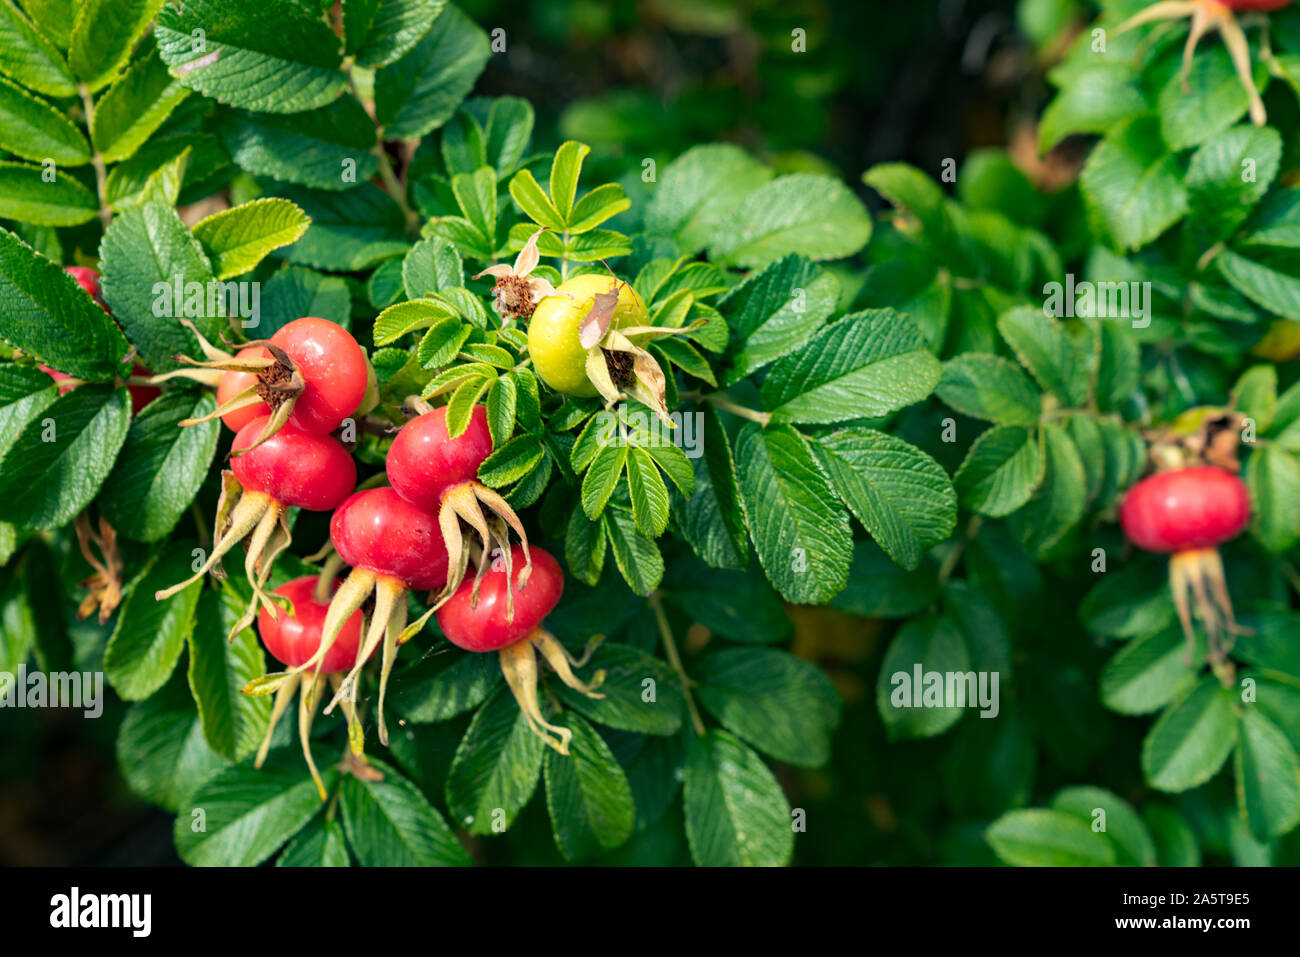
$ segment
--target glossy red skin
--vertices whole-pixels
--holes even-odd
[[[226,371],[222,374],[217,386],[217,404],[222,404],[248,388],[257,385],[258,379],[255,373]],[[249,422],[258,417],[270,415],[270,408],[263,401],[223,415],[222,420],[230,430],[237,432]],[[270,353],[263,347],[247,347],[237,352],[236,357],[241,359],[270,357]]]
[[[523,638],[536,628],[555,607],[563,593],[564,577],[558,562],[544,550],[532,547],[533,569],[525,587],[514,592],[514,618],[508,619],[507,608],[505,563],[497,560],[485,575],[479,589],[477,604],[472,606],[474,574],[468,574],[456,592],[436,613],[440,628],[449,641],[466,650],[476,652],[496,651]],[[522,546],[512,545],[512,562],[516,578],[526,562]]]
[[[1288,6],[1293,0],[1217,0],[1222,5],[1236,12],[1274,12]]]
[[[328,320],[312,317],[305,317],[290,322],[272,335],[270,341],[284,350],[299,368],[305,383],[304,391],[298,398],[290,421],[302,431],[318,434],[333,431],[346,418],[355,412],[365,395],[367,380],[366,358],[354,337],[340,326]]]
[[[86,292],[94,298],[98,305],[107,310],[100,293],[99,275],[97,271],[86,267],[70,266],[64,270],[71,275]]]
[[[494,449],[484,406],[474,406],[467,430],[455,439],[449,437],[446,426],[447,407],[437,408],[406,423],[398,433],[386,456],[386,471],[392,487],[407,501],[429,510],[437,510],[446,491],[452,487],[477,478],[479,466]]]
[[[335,509],[352,492],[356,483],[355,463],[345,448],[331,436],[307,434],[287,424],[263,444],[245,454],[231,457],[231,468],[244,490],[263,491],[282,504],[318,511]],[[232,443],[232,451],[249,448],[255,442],[267,420],[263,417],[253,420],[241,429]]]
[[[278,619],[274,619],[265,607],[258,615],[258,628],[263,644],[274,657],[287,667],[296,667],[307,662],[318,649],[328,604],[319,604],[313,599],[318,576],[304,576],[292,580],[274,590],[274,594],[286,597],[293,603],[293,616],[281,609]],[[353,667],[361,640],[362,618],[360,611],[356,611],[347,619],[335,641],[325,655],[321,668],[322,673],[345,672]],[[336,580],[333,591],[337,591],[339,584]]]
[[[384,487],[356,492],[336,510],[331,520],[330,535],[335,548],[347,564],[397,578],[416,591],[440,589],[447,581],[449,559],[436,514],[426,511],[404,500],[391,488]]]
[[[1235,537],[1244,530],[1250,519],[1250,500],[1246,484],[1236,475],[1216,466],[1200,466],[1155,474],[1134,485],[1126,495],[1120,511],[1121,524],[1128,538],[1137,546],[1150,552],[1169,553],[1214,547]]]

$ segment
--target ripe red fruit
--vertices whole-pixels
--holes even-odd
[[[258,618],[258,629],[264,645],[278,659],[286,665],[297,666],[311,659],[320,648],[329,606],[321,600],[329,582],[321,582],[321,576],[312,575],[294,579],[277,588],[274,593],[292,602],[293,610],[291,615],[281,610],[273,614],[269,607],[263,609]],[[267,755],[276,725],[296,692],[302,687],[299,711],[299,736],[305,758],[322,801],[326,799],[324,787],[309,747],[310,731],[321,681],[325,678],[337,687],[339,682],[338,673],[353,666],[360,644],[362,615],[354,611],[339,628],[336,639],[324,657],[320,671],[305,682],[299,675],[281,685],[272,710],[271,721],[255,761],[255,767],[261,767]],[[347,713],[350,730],[356,723],[355,713],[349,706]]]
[[[386,458],[386,472],[393,489],[406,500],[425,509],[437,510],[450,487],[477,479],[479,466],[494,450],[485,407],[474,407],[466,431],[454,439],[449,436],[446,424],[447,406],[437,408],[406,423],[396,436]]]
[[[514,615],[510,617],[507,606],[507,574],[504,561],[495,561],[479,583],[467,578],[436,613],[439,626],[449,641],[466,650],[476,652],[496,651],[525,637],[538,627],[559,601],[563,590],[563,574],[557,561],[548,552],[533,548],[533,570],[526,586],[514,594]],[[515,563],[522,559],[522,549],[513,545]]]
[[[563,574],[557,561],[546,551],[534,548],[531,577],[522,569],[515,571],[515,563],[525,554],[522,548],[514,545],[506,557],[494,561],[478,582],[466,579],[436,611],[439,626],[449,641],[471,652],[498,651],[503,673],[532,731],[557,752],[567,755],[572,731],[546,721],[537,692],[538,672],[537,656],[541,656],[565,685],[592,698],[605,697],[594,690],[604,681],[604,671],[598,671],[589,684],[578,679],[571,668],[583,666],[601,638],[597,635],[581,658],[575,658],[560,641],[542,627],[542,620],[553,610],[563,592]]]
[[[1235,474],[1216,466],[1200,466],[1158,473],[1136,484],[1128,491],[1121,509],[1121,524],[1128,538],[1139,547],[1147,551],[1169,553],[1213,547],[1234,538],[1244,530],[1250,519],[1250,499],[1245,483]]]
[[[437,516],[405,501],[392,488],[376,488],[355,493],[334,511],[330,525],[331,542],[348,565],[397,579],[412,590],[431,590],[442,587],[447,577],[448,557],[438,526]]]
[[[250,372],[227,371],[221,375],[217,385],[217,406],[223,408],[239,395],[248,393],[250,389],[255,391],[259,381],[256,373]],[[254,419],[271,414],[269,406],[260,400],[232,409],[221,415],[222,420],[229,429],[237,432]],[[236,355],[236,359],[268,359],[272,356],[263,346],[242,348]]]
[[[1251,510],[1249,494],[1244,482],[1235,474],[1217,466],[1202,465],[1157,473],[1133,486],[1125,496],[1119,519],[1128,538],[1141,549],[1170,554],[1170,580],[1175,606],[1188,646],[1185,661],[1190,665],[1196,648],[1196,634],[1192,619],[1192,599],[1207,632],[1210,664],[1225,684],[1233,682],[1232,666],[1226,660],[1232,641],[1223,639],[1225,631],[1230,637],[1244,631],[1235,620],[1221,557],[1215,547],[1239,535],[1248,525]]]
[[[163,600],[194,583],[211,570],[234,545],[247,538],[245,571],[253,592],[253,602],[231,630],[232,635],[249,624],[259,604],[277,618],[280,612],[264,590],[275,555],[289,544],[290,533],[282,517],[289,506],[324,512],[338,505],[353,490],[356,480],[355,463],[345,449],[331,436],[306,434],[288,425],[260,445],[253,446],[267,422],[265,416],[248,423],[236,436],[232,446],[233,463],[218,506],[213,550],[191,578],[155,593],[156,600]]]
[[[1274,12],[1288,6],[1293,0],[1217,0],[1223,5],[1236,12]]]
[[[442,598],[449,596],[460,586],[467,567],[464,557],[467,536],[476,532],[484,552],[511,549],[505,527],[513,529],[523,543],[524,567],[522,573],[525,582],[532,566],[525,529],[512,508],[500,495],[477,480],[478,469],[494,448],[485,408],[476,405],[472,410],[465,431],[453,438],[447,428],[447,406],[433,409],[404,424],[386,455],[386,472],[394,491],[408,502],[437,513],[449,559],[450,572]],[[505,522],[488,520],[492,514]]]
[[[99,273],[93,269],[76,266],[67,266],[64,270],[70,274],[87,293],[94,298],[99,305],[107,310],[102,298],[100,290]]]
[[[321,643],[315,654],[284,672],[256,679],[244,689],[251,694],[267,693],[314,667],[318,677],[344,623],[373,594],[375,599],[359,660],[335,686],[335,696],[324,710],[328,715],[339,702],[350,707],[361,666],[384,641],[377,713],[380,742],[387,744],[388,738],[384,709],[387,682],[399,645],[418,631],[425,618],[407,629],[407,589],[431,590],[441,588],[447,577],[448,557],[435,516],[403,500],[391,488],[376,488],[355,493],[339,506],[331,520],[331,540],[340,558],[354,568],[332,599],[323,623]],[[349,731],[354,755],[362,755],[362,728],[349,716]]]
[[[288,424],[256,448],[252,448],[267,420],[263,417],[246,424],[237,434],[232,444],[232,452],[244,452],[232,457],[232,471],[245,491],[265,492],[281,504],[317,511],[328,511],[338,506],[352,491],[356,483],[355,462],[344,447],[331,436],[305,433]]]
[[[311,575],[293,579],[274,590],[273,594],[286,598],[292,603],[293,613],[272,617],[268,609],[263,608],[258,615],[258,630],[265,648],[285,666],[294,667],[310,659],[319,648],[323,624],[328,606],[314,598],[319,576]],[[362,614],[355,611],[346,621],[322,663],[321,673],[328,674],[345,671],[353,666],[361,638]]]

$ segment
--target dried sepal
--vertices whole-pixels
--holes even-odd
[[[476,279],[488,274],[496,280],[493,291],[498,310],[505,322],[514,316],[525,320],[531,317],[537,304],[544,297],[557,294],[554,287],[547,279],[530,275],[541,260],[537,245],[540,236],[547,227],[541,227],[533,233],[518,254],[513,265],[497,264],[490,266],[471,277]]]

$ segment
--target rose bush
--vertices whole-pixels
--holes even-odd
[[[115,737],[120,774],[137,795],[174,813],[176,850],[190,864],[461,864],[511,847],[512,858],[784,865],[805,840],[829,860],[1099,864],[1300,861],[1300,571],[1300,384],[1293,364],[1300,312],[1300,204],[1290,149],[1300,123],[1300,11],[1202,10],[1224,37],[1182,58],[1188,27],[1152,25],[1138,1],[1107,0],[1091,25],[1065,4],[1023,3],[1054,89],[1032,156],[980,149],[958,166],[874,165],[852,184],[823,172],[781,172],[735,145],[708,142],[667,158],[629,159],[616,181],[592,181],[583,142],[536,148],[529,102],[472,95],[495,46],[484,27],[444,0],[151,2],[1,3],[0,113],[0,408],[0,671],[100,671],[128,708]],[[1039,158],[1068,139],[1087,159],[1058,177]],[[1180,500],[1155,493],[1181,474],[1212,476]],[[839,842],[867,814],[881,841]],[[99,303],[66,267],[98,271]],[[1233,70],[1245,36],[1252,84]],[[244,575],[221,570],[244,540]]]

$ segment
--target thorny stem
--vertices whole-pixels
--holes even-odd
[[[698,735],[702,736],[707,732],[699,711],[690,690],[692,683],[686,672],[678,651],[675,640],[660,600],[658,592],[653,592],[649,597],[649,603],[654,613],[669,662],[679,677],[694,729]]]
[[[96,148],[92,156],[92,164],[95,172],[99,205],[99,217],[103,226],[106,230],[112,221],[112,212],[106,200],[106,165],[101,153]],[[92,96],[85,83],[77,85],[77,89],[83,105],[87,127],[90,128],[94,114],[94,105]]]
[[[945,557],[938,574],[938,582],[941,586],[945,584],[955,569],[967,545],[978,533],[982,524],[982,517],[977,515],[971,518],[965,533],[953,546]]]

